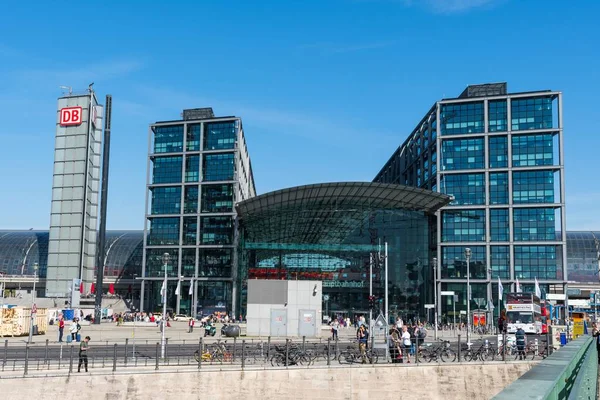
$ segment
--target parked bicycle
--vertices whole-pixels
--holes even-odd
[[[348,346],[347,349],[341,352],[338,357],[339,364],[348,364],[359,363],[363,362],[363,357],[358,348],[354,346]],[[365,351],[366,362],[370,364],[376,364],[378,360],[378,356],[377,352],[370,348],[367,348]]]
[[[219,341],[212,346],[212,350],[207,350],[202,353],[202,362],[211,362],[209,363],[217,362],[221,363],[226,362],[232,362],[232,353],[228,351],[226,345],[226,341],[223,342]],[[198,363],[200,360],[200,354],[198,349],[194,353],[194,358]]]
[[[276,345],[275,348],[276,353],[272,356],[270,361],[272,366],[279,366],[302,365],[311,365],[315,358],[314,354],[310,351],[306,350],[302,350],[297,344],[291,344],[287,346],[280,346]],[[285,357],[287,352],[287,358]]]
[[[440,360],[443,362],[452,362],[456,361],[456,352],[451,348],[450,341],[444,340],[440,340],[440,344],[434,347],[433,343],[426,343],[419,347],[418,359],[422,361],[431,362]]]

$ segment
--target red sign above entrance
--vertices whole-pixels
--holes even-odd
[[[82,107],[68,107],[60,109],[60,126],[79,125],[82,123]]]

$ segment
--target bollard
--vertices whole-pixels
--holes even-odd
[[[340,353],[339,350],[339,344],[337,340],[335,342],[335,354],[334,359],[337,359],[338,358]]]
[[[70,375],[73,371],[73,357],[74,347],[75,346],[71,345],[70,350],[70,354],[69,369],[69,373]]]
[[[128,343],[129,339],[127,337],[125,340],[125,349],[124,362],[124,366],[127,366],[128,356]]]
[[[232,354],[232,362],[235,362],[236,356],[236,350],[237,344],[236,346],[237,340],[236,342],[236,337],[234,337],[233,351]]]
[[[329,337],[327,340],[327,364],[329,367],[331,363],[330,360],[330,348],[331,340]],[[336,345],[337,347],[337,342]]]
[[[166,338],[165,339],[165,356],[164,363],[167,364],[168,364],[168,340],[170,339]]]
[[[25,353],[25,357],[24,374],[22,375],[26,376],[28,372],[28,368],[29,358],[28,360],[29,352],[29,344],[26,345]]]
[[[506,337],[506,332],[503,331],[502,336],[503,344],[502,349],[503,347],[502,354],[502,361],[505,361],[506,349],[507,344]]]
[[[46,339],[45,349],[45,353],[44,364],[47,364],[48,362],[49,344],[49,339]]]
[[[302,351],[305,352],[305,348],[306,338],[304,335],[302,338]]]
[[[550,339],[550,335],[549,328],[548,326],[546,333],[546,357],[549,357],[551,354],[551,348],[550,343],[551,345]]]
[[[242,368],[243,370],[245,367],[245,340],[242,340],[242,358],[241,362]]]
[[[114,372],[116,371],[117,359],[117,345],[115,342],[114,346],[113,355],[113,366],[112,371]]]
[[[419,338],[417,334],[415,337],[415,364],[418,364],[419,362]]]
[[[267,345],[267,350],[266,359],[269,360],[270,354],[270,350],[271,338],[272,337],[268,336]]]
[[[155,370],[157,370],[159,369],[159,365],[160,347],[160,343],[157,342],[156,344],[155,361]]]
[[[459,334],[457,335],[458,341],[458,349],[457,353],[458,361],[461,362],[462,362],[461,353],[461,335]]]
[[[201,369],[201,365],[203,352],[203,348],[202,337],[200,337],[199,342],[199,346],[198,353],[199,351],[198,363],[198,367],[199,371]]]
[[[4,371],[4,367],[7,363],[8,347],[8,340],[5,340],[4,351],[4,358],[2,366],[2,371]]]
[[[286,339],[285,357],[285,366],[288,367],[289,348],[289,339]]]

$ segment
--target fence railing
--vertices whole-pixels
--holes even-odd
[[[598,356],[594,338],[584,335],[571,342],[531,369],[493,398],[499,400],[520,398],[521,399],[579,399],[597,399],[596,395],[598,379]]]

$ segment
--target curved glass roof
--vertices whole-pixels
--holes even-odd
[[[568,269],[568,280],[583,283],[598,283],[599,279],[598,270],[598,259],[599,255],[596,246],[595,238],[600,242],[600,231],[567,231],[567,247]]]
[[[450,201],[450,197],[444,194],[407,186],[367,182],[339,182],[299,186],[275,191],[251,198],[236,205],[239,218],[246,229],[247,236],[254,241],[267,242],[312,244],[323,243],[335,244],[344,242],[350,232],[365,225],[372,211],[412,211],[432,213]]]
[[[9,275],[34,275],[33,265],[36,261],[39,265],[39,273],[42,278],[46,277],[49,233],[48,231],[14,231],[0,230],[0,271]],[[105,276],[110,277],[124,276],[129,277],[136,274],[141,277],[143,246],[143,231],[107,231],[106,236],[107,243],[105,247]]]

